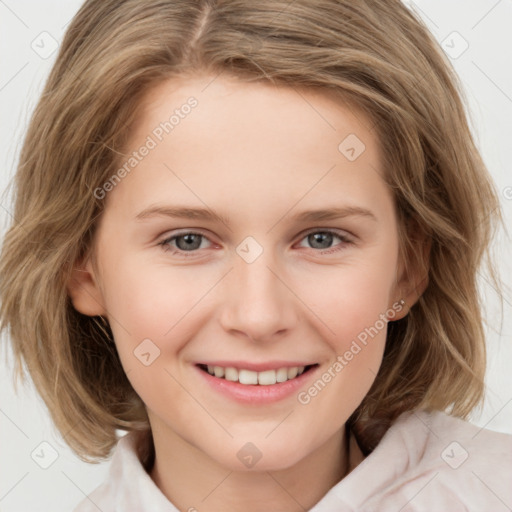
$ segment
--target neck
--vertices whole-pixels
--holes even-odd
[[[155,456],[154,464],[148,473],[164,495],[180,510],[208,512],[233,512],[241,510],[248,512],[257,512],[271,510],[280,510],[291,512],[309,510],[337,483],[361,461],[363,457],[353,437],[350,440],[350,458],[349,454],[349,440],[344,427],[323,444],[293,466],[281,470],[265,471],[236,471],[222,466],[172,431],[153,429]]]

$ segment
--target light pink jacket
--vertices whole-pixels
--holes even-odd
[[[309,512],[450,512],[474,511],[479,512],[512,512],[512,435],[486,430],[440,412],[428,412],[403,413],[387,432],[373,452],[362,461],[328,492]],[[127,434],[119,442],[112,460],[107,480],[81,502],[74,512],[148,512],[179,512],[177,508],[166,498],[146,472],[136,455],[133,435]]]

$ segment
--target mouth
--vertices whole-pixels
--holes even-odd
[[[236,368],[232,366],[221,366],[202,364],[197,364],[198,368],[213,377],[223,380],[237,383],[249,386],[269,386],[294,380],[318,366],[318,364],[313,364],[302,366],[292,366],[266,370],[262,371],[255,371],[243,368]]]

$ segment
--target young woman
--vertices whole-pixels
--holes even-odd
[[[511,505],[512,436],[477,428],[464,420],[483,398],[485,344],[476,277],[499,215],[495,190],[470,134],[454,71],[422,23],[398,1],[139,1],[88,0],[71,23],[28,131],[16,176],[15,222],[5,237],[0,267],[1,322],[9,331],[17,359],[25,362],[60,431],[77,454],[87,461],[106,459],[118,443],[107,481],[83,501],[76,510],[231,511],[287,510],[340,511],[499,510]]]

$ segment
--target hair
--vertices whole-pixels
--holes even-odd
[[[497,194],[469,129],[462,88],[453,67],[420,18],[397,0],[267,0],[87,0],[71,22],[26,133],[15,178],[13,222],[4,239],[0,262],[1,330],[8,328],[15,358],[15,374],[18,379],[25,364],[56,425],[70,447],[83,461],[94,462],[108,457],[118,438],[116,430],[150,432],[146,409],[124,374],[109,326],[74,310],[66,287],[76,263],[94,252],[95,229],[106,204],[92,193],[114,175],[144,95],[159,83],[173,78],[224,73],[241,81],[315,90],[360,109],[371,119],[381,146],[385,179],[394,196],[400,236],[399,253],[408,266],[424,268],[426,287],[405,318],[389,323],[382,365],[370,390],[348,421],[366,455],[373,450],[391,423],[403,412],[416,409],[445,410],[463,419],[484,400],[485,340],[477,276],[484,257],[495,280],[489,245],[501,215]],[[431,248],[426,256],[422,239],[426,236]]]

